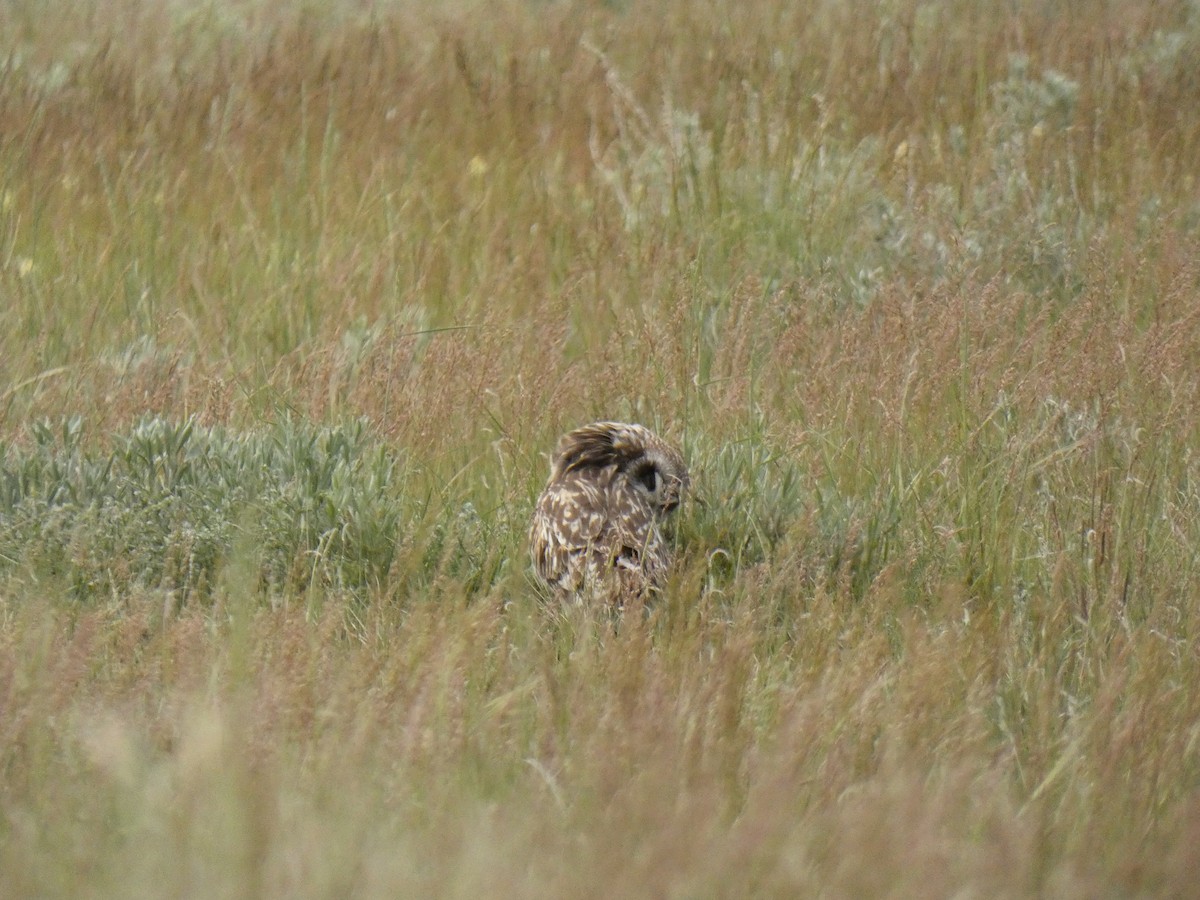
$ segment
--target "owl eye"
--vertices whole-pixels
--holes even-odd
[[[658,483],[658,478],[656,469],[651,464],[638,471],[636,475],[637,480],[651,493],[656,491]]]

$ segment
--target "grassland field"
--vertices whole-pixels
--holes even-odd
[[[312,2],[265,0],[10,0],[0,6],[0,896],[8,898],[781,897],[1195,897],[1200,889],[1200,164],[1200,6],[1193,0],[847,0]],[[529,575],[526,525],[558,434],[601,417],[643,422],[683,447],[696,489],[671,530],[678,561],[661,601],[645,618],[547,605]]]

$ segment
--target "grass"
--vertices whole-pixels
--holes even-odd
[[[1192,450],[1200,436],[1200,84],[1193,73],[1200,22],[1194,3],[652,3],[277,3],[50,2],[5,3],[0,18],[0,896],[114,896],[1190,896],[1200,862],[1200,565],[1200,470]],[[525,526],[558,433],[601,416],[644,421],[682,444],[703,503],[685,506],[674,532],[680,560],[663,603],[644,619],[544,609],[526,572]]]

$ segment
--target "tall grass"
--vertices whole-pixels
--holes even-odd
[[[1200,19],[1194,4],[897,2],[315,4],[53,1],[0,8],[0,896],[1189,896],[1200,861],[1199,595],[1200,281]],[[525,524],[557,434],[600,416],[645,421],[684,446],[698,492],[673,529],[680,560],[664,600],[644,618],[545,609],[526,574]]]

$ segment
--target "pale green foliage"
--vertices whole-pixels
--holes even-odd
[[[155,419],[142,420],[108,452],[92,453],[82,447],[80,419],[71,419],[58,428],[42,423],[31,428],[35,443],[28,449],[9,449],[0,472],[0,556],[12,567],[23,561],[39,576],[61,578],[78,600],[126,592],[139,585],[205,596],[238,539],[255,547],[261,581],[274,593],[315,584],[353,590],[377,587],[388,574],[398,542],[422,508],[404,494],[405,480],[395,457],[369,442],[363,422],[339,428],[316,428],[284,424],[263,433],[236,433]]]

